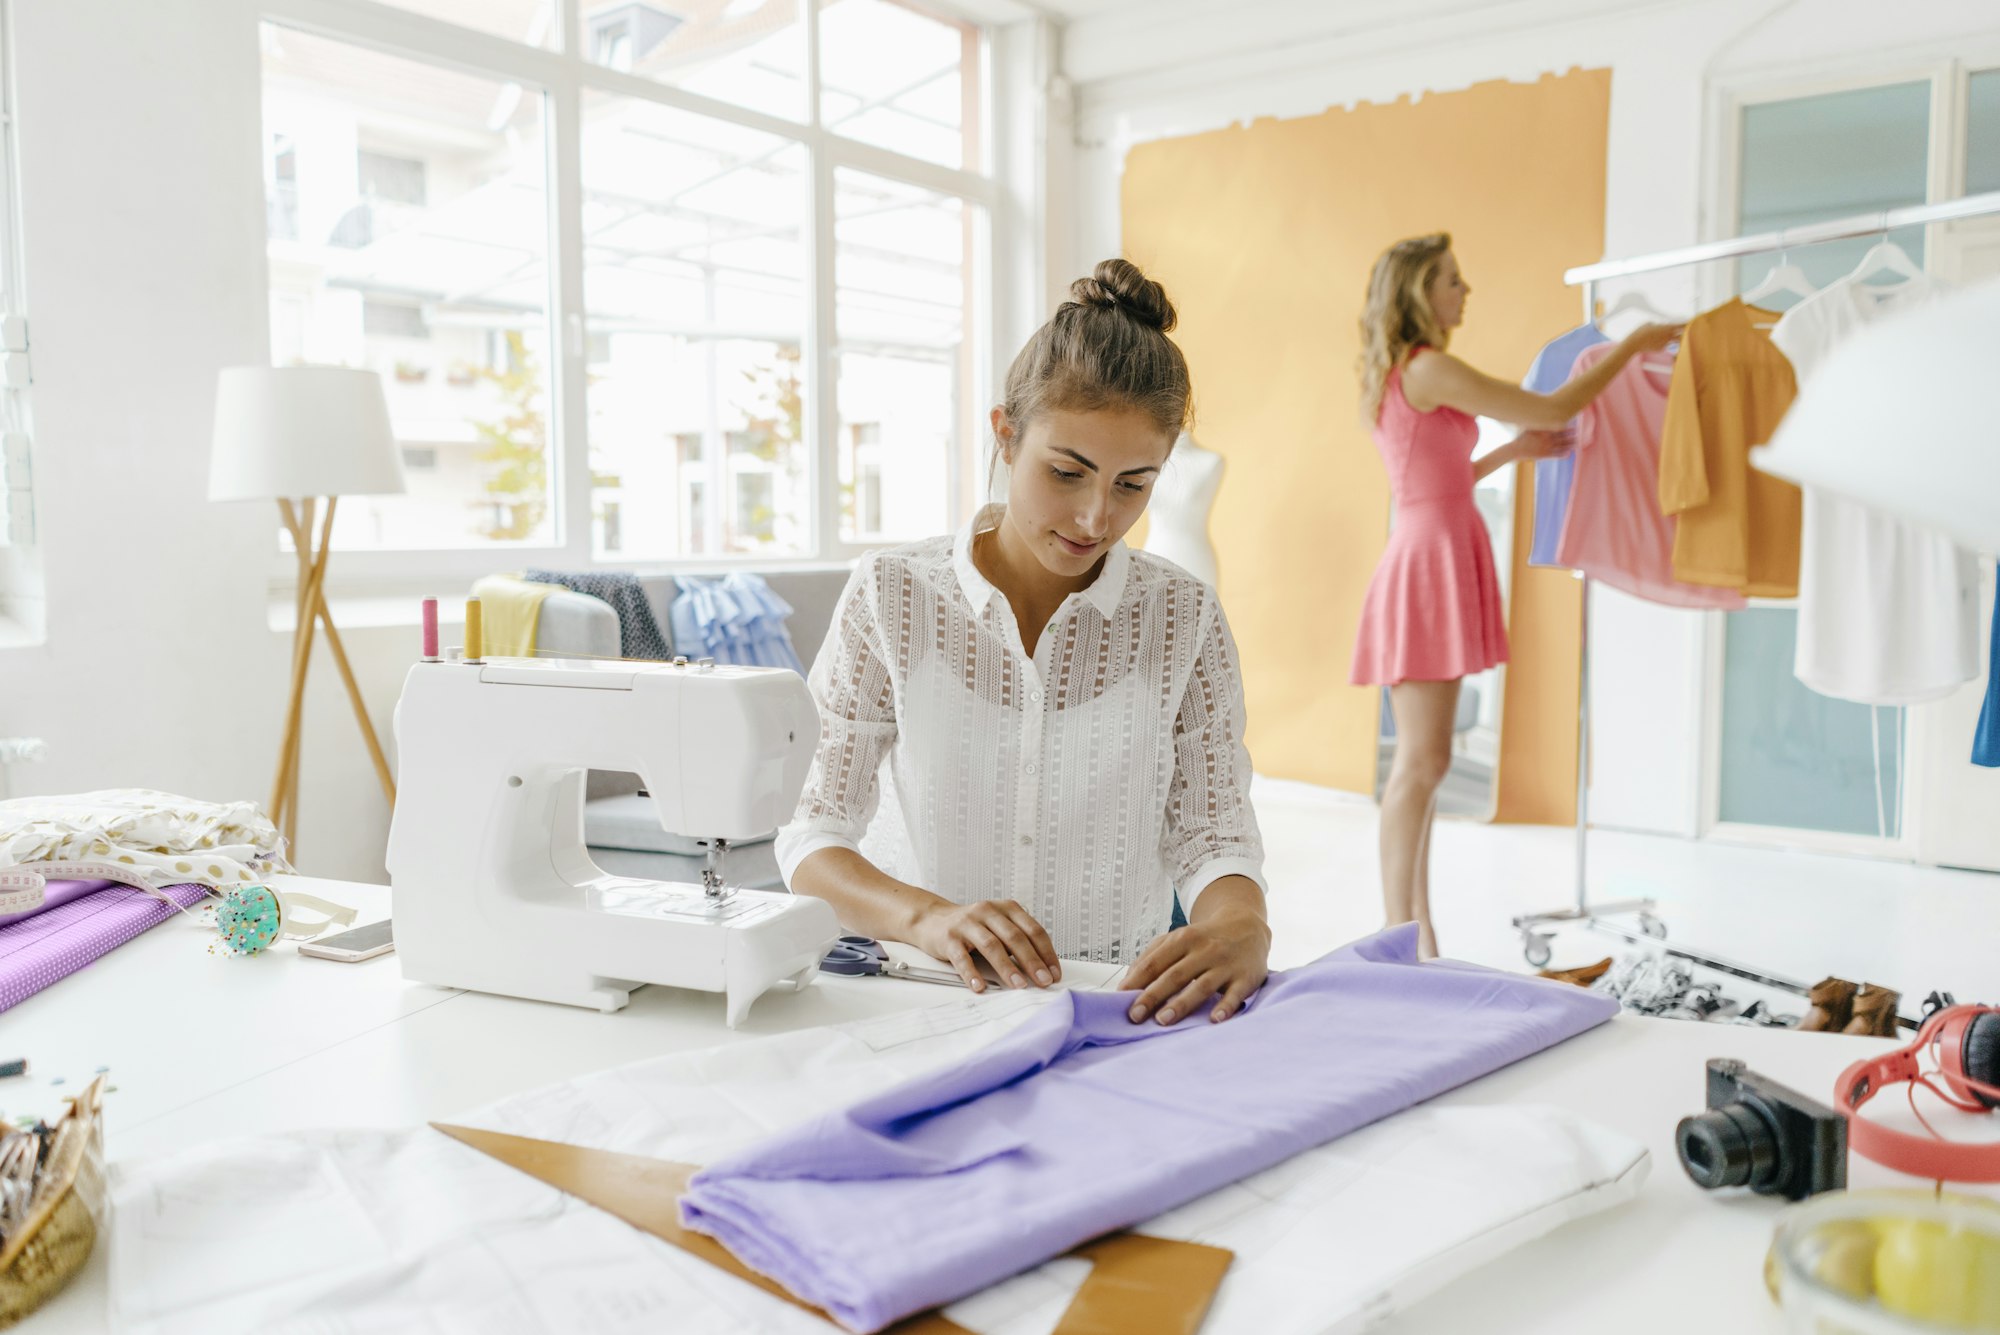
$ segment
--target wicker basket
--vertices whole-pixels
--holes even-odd
[[[54,1142],[35,1188],[33,1205],[25,1226],[0,1249],[0,1329],[8,1328],[29,1315],[57,1293],[82,1269],[95,1243],[106,1200],[103,1153],[102,1099],[105,1080],[101,1075],[71,1101],[56,1125]]]

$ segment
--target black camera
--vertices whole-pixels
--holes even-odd
[[[1756,1193],[1799,1199],[1845,1187],[1847,1147],[1845,1120],[1838,1112],[1749,1070],[1742,1061],[1714,1058],[1707,1063],[1707,1111],[1681,1119],[1675,1136],[1678,1158],[1691,1179],[1703,1189],[1748,1185]]]

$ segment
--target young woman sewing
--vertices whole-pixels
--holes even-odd
[[[1508,645],[1491,541],[1472,497],[1476,481],[1510,461],[1550,456],[1567,446],[1556,433],[1604,390],[1632,355],[1662,347],[1679,334],[1678,325],[1647,325],[1635,330],[1602,359],[1551,394],[1538,394],[1482,373],[1445,351],[1470,293],[1445,233],[1399,241],[1375,261],[1361,324],[1361,410],[1387,466],[1396,508],[1390,538],[1365,598],[1350,678],[1354,684],[1388,686],[1396,733],[1394,760],[1381,800],[1380,858],[1387,922],[1418,922],[1423,955],[1438,953],[1429,904],[1428,857],[1436,794],[1450,766],[1452,730],[1461,678],[1507,661]],[[1516,440],[1474,461],[1478,415],[1526,427]]]
[[[1008,479],[1006,503],[985,508],[957,533],[870,555],[856,568],[810,679],[822,718],[820,745],[794,822],[779,835],[779,862],[792,889],[829,900],[847,929],[912,944],[952,964],[975,992],[984,988],[980,962],[1012,988],[1055,983],[1064,957],[1130,963],[1123,985],[1138,992],[1129,1017],[1171,1025],[1203,1007],[1212,1021],[1234,1014],[1265,977],[1269,944],[1237,652],[1213,590],[1171,564],[1123,545],[1189,416],[1191,385],[1184,357],[1168,337],[1176,316],[1163,290],[1128,261],[1102,262],[1016,357],[991,424]]]

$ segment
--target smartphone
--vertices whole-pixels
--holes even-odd
[[[342,962],[359,962],[393,951],[392,921],[385,919],[330,936],[300,943],[299,954]]]

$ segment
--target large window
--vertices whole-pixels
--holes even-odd
[[[335,541],[344,553],[460,552],[418,568],[472,570],[498,560],[630,564],[685,559],[815,559],[951,526],[986,387],[971,352],[995,186],[980,174],[980,31],[911,3],[853,0],[703,0],[666,7],[643,0],[393,0],[437,23],[399,21],[366,4],[330,27],[324,2],[266,0],[263,149],[274,362],[361,365],[382,372],[406,465],[408,495],[343,501]]]

